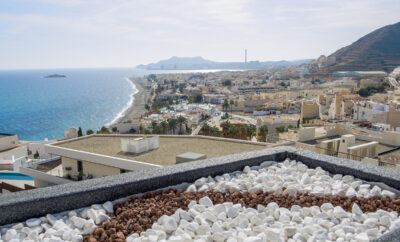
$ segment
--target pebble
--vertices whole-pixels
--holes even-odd
[[[283,208],[272,202],[265,206],[259,205],[257,209],[245,208],[239,204],[227,203],[214,205],[211,199],[206,196],[199,199],[199,203],[192,201],[189,205],[190,210],[186,211],[179,209],[171,216],[163,216],[148,230],[139,235],[135,234],[128,237],[126,241],[155,241],[159,240],[178,241],[242,241],[251,242],[271,240],[276,241],[285,241],[332,240],[343,241],[348,240],[367,241],[376,238],[389,231],[400,228],[400,220],[396,212],[390,213],[382,210],[374,213],[363,213],[359,206],[354,203],[350,214],[341,207],[326,203],[319,207],[302,207],[295,205],[290,209]],[[287,160],[280,163],[266,161],[257,166],[252,167],[246,166],[243,170],[215,177],[204,177],[197,180],[186,188],[187,192],[193,193],[213,190],[221,192],[247,192],[254,193],[259,191],[294,196],[299,193],[309,193],[315,195],[344,195],[348,197],[363,197],[386,196],[392,199],[396,199],[396,194],[388,190],[384,190],[378,186],[373,186],[351,176],[338,174],[332,175],[320,168],[310,169],[300,162]],[[103,204],[94,204],[90,207],[55,215],[49,214],[44,217],[32,219],[1,229],[1,239],[8,241],[16,241],[20,238],[26,241],[83,241],[82,235],[92,233],[98,225],[111,218],[106,214],[114,214],[114,203],[109,201]],[[120,231],[118,236],[124,236]]]
[[[266,161],[265,166],[261,165],[256,167],[245,166],[242,172],[235,172],[216,177],[216,179],[210,182],[205,178],[200,178],[193,184],[188,187],[186,191],[203,191],[212,190],[234,192],[240,191],[243,192],[255,192],[260,190],[272,192],[281,193],[283,188],[286,188],[284,194],[294,195],[299,192],[303,193],[308,192],[314,195],[345,195],[349,197],[360,197],[387,196],[393,199],[396,199],[396,194],[387,190],[382,190],[379,186],[373,186],[372,190],[370,184],[363,184],[363,181],[356,179],[353,176],[347,175],[336,174],[330,177],[329,173],[318,167],[315,169],[308,169],[305,165],[300,162],[292,161],[277,163]]]
[[[102,205],[104,209],[105,209],[107,213],[112,213],[110,214],[114,213],[113,204],[112,202],[108,201]]]
[[[338,241],[368,241],[378,237],[388,231],[387,227],[379,227],[378,219],[372,218],[375,213],[366,213],[362,219],[361,223],[351,220],[351,213],[345,211],[339,206],[333,207],[332,204],[327,203],[320,207],[314,206],[310,208],[304,207],[302,208],[295,205],[293,209],[288,209],[280,207],[275,203],[270,203],[264,210],[263,208],[255,209],[243,207],[239,204],[234,204],[227,202],[226,203],[208,206],[188,221],[179,216],[162,216],[152,228],[151,233],[144,232],[140,235],[134,234],[127,238],[127,242],[134,242],[157,241],[157,239],[152,239],[152,234],[167,234],[163,241],[241,241],[245,242],[266,241],[325,241],[329,240]],[[382,222],[389,225],[395,222],[397,218],[393,218],[388,215],[384,215]],[[323,211],[327,211],[325,219],[316,219],[313,214],[318,214],[317,211]],[[220,215],[227,209],[229,220],[223,219]],[[303,222],[297,223],[291,222],[295,216],[299,216]],[[356,229],[363,224],[369,229]],[[352,207],[358,213],[358,204]],[[252,220],[257,217],[260,221],[255,223]],[[211,217],[212,215],[213,219],[199,219]],[[177,214],[181,214],[181,210],[177,210]],[[281,215],[275,216],[277,212]],[[191,206],[196,208],[196,204]],[[178,221],[173,217],[178,217]],[[191,229],[188,229],[190,224]]]
[[[33,219],[28,219],[26,222],[26,223],[28,227],[32,227],[40,225],[42,221],[40,220],[42,219],[36,218],[31,218]]]

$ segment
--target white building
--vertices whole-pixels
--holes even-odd
[[[389,111],[389,105],[384,104],[371,101],[363,101],[361,102],[356,102],[354,105],[354,110],[353,119],[359,121],[368,121],[372,123],[386,123],[387,121],[387,114]]]

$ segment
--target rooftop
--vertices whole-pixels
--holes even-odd
[[[124,216],[144,227],[131,226],[134,231],[125,232],[125,236],[151,228],[153,220],[149,225],[147,220],[138,219],[138,214],[155,213],[158,217],[164,215],[173,215],[176,209],[184,217],[186,209],[203,212],[205,206],[213,215],[217,208],[223,206],[228,217],[248,218],[256,218],[259,214],[273,217],[269,210],[278,208],[280,213],[279,221],[271,232],[271,222],[259,221],[266,226],[265,231],[277,241],[280,234],[286,233],[287,237],[300,237],[294,233],[306,234],[308,230],[303,229],[303,216],[289,236],[281,223],[290,223],[291,219],[281,214],[292,216],[291,212],[303,210],[299,213],[313,218],[311,225],[318,227],[314,213],[331,216],[331,210],[335,217],[332,221],[336,223],[346,219],[350,227],[355,231],[354,235],[362,241],[375,238],[379,241],[399,241],[400,229],[395,224],[398,219],[399,205],[396,193],[382,190],[372,182],[383,183],[395,189],[400,189],[399,177],[400,171],[355,161],[328,156],[290,147],[276,147],[237,155],[233,155],[143,171],[137,171],[96,179],[4,195],[4,199],[0,201],[0,224],[6,225],[8,235],[17,235],[10,228],[16,222],[24,222],[21,226],[29,226],[39,224],[43,221],[59,221],[53,226],[56,230],[60,225],[64,225],[62,218],[70,218],[64,211],[76,208],[76,216],[83,216],[79,221],[101,229],[106,230],[111,222],[117,222],[119,228],[126,230],[126,223],[118,220]],[[364,227],[360,227],[351,219],[357,215],[370,225],[372,220],[376,221],[370,227],[377,225],[376,219],[367,219],[379,216],[379,223],[384,223],[382,217],[386,216],[385,236],[381,232],[367,234]],[[126,199],[119,198],[180,184],[184,182],[190,183],[193,191],[184,193],[163,190],[159,192]],[[371,199],[363,199],[365,188],[371,196],[378,194],[383,202],[375,203],[372,209],[367,202],[377,198],[365,195]],[[338,184],[348,187],[345,195],[331,197],[330,193],[334,194]],[[241,204],[226,203],[214,206],[213,204],[221,203],[220,198],[232,201],[241,198]],[[240,190],[240,192],[228,193],[221,197],[219,188]],[[171,216],[164,216],[158,229],[170,224]],[[306,209],[309,198],[314,198],[320,208],[313,207]],[[168,236],[180,226],[189,224],[177,221],[175,226],[167,231]],[[296,198],[297,193],[308,193],[303,202]],[[282,194],[282,186],[291,183],[296,189],[292,187]],[[189,200],[197,200],[202,206],[194,204],[188,206]],[[395,212],[382,206],[390,203]],[[199,191],[206,185],[211,190],[204,192]],[[247,210],[240,206],[251,206],[257,209]],[[103,235],[98,231],[86,237]],[[318,177],[318,187],[313,185],[315,177]],[[236,183],[244,183],[247,187],[237,187]],[[105,215],[106,211],[115,215],[111,218]],[[182,211],[175,207],[183,203]],[[61,213],[39,218],[49,213]],[[254,197],[253,186],[258,189]],[[317,229],[309,231],[315,236]],[[327,204],[327,199],[332,199],[332,204]],[[276,189],[281,193],[272,194]],[[324,241],[328,233],[324,231]],[[354,190],[349,184],[357,186]],[[137,211],[131,212],[133,206]],[[247,184],[243,180],[252,181]],[[150,235],[143,232],[142,236]],[[253,226],[250,222],[245,225]],[[95,217],[94,221],[88,217]],[[293,203],[299,206],[292,207]],[[103,206],[97,205],[104,202]],[[324,214],[320,213],[330,210]],[[70,232],[75,228],[71,227]]]
[[[9,136],[13,136],[16,134],[14,134],[0,133],[0,138]]]
[[[304,143],[312,145],[317,145],[321,143],[323,141],[339,138],[342,137],[339,135],[335,135],[333,136],[318,138],[317,136],[315,139],[308,141],[304,141],[301,143]],[[394,149],[395,147],[379,143],[377,146],[377,152],[379,155],[379,153]],[[367,141],[357,139],[356,138],[355,145],[359,145],[369,143],[369,141]]]
[[[56,146],[81,151],[125,159],[150,163],[158,165],[172,165],[176,163],[176,156],[187,152],[191,152],[205,154],[207,158],[211,158],[245,152],[258,150],[266,148],[266,144],[221,138],[217,138],[196,136],[160,136],[160,146],[158,149],[139,154],[134,154],[126,153],[121,151],[121,138],[137,138],[143,136],[133,135],[94,135],[76,139],[52,145]]]

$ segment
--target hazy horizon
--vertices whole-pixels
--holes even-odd
[[[226,0],[212,1],[208,0],[168,1],[153,0],[147,1],[136,1],[118,0],[114,1],[54,0],[18,0],[0,3],[0,52],[2,56],[0,60],[0,69],[41,69],[134,67],[139,64],[154,63],[173,56],[186,57],[201,56],[206,59],[221,62],[238,62],[244,60],[244,48],[248,49],[248,60],[273,61],[317,58],[320,54],[328,55],[340,48],[349,45],[366,34],[386,25],[393,24],[399,21],[400,1],[394,0],[364,0],[347,1],[319,0],[300,1],[291,0],[283,2],[247,0]]]

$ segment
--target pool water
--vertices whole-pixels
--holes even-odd
[[[34,179],[34,178],[20,173],[12,172],[0,172],[0,180],[18,180],[33,181]]]

